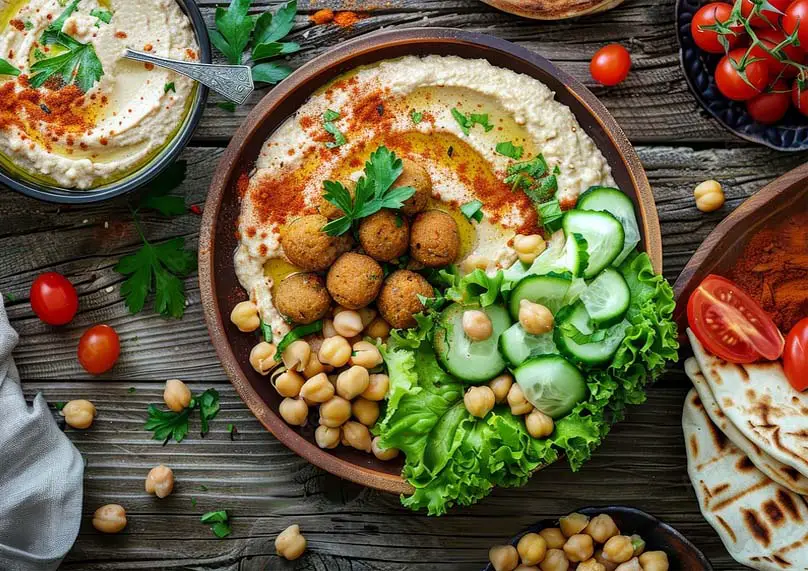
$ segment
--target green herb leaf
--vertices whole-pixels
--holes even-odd
[[[252,0],[232,0],[227,10],[221,7],[216,8],[215,21],[216,29],[210,30],[210,38],[215,47],[225,55],[230,64],[237,65],[242,64],[243,53],[249,42],[256,22],[248,13]]]
[[[281,55],[286,55],[294,53],[300,50],[300,45],[293,42],[271,42],[273,43],[260,44],[255,46],[252,53],[252,57],[256,61],[267,59]]]
[[[468,136],[474,125],[481,125],[487,133],[495,127],[489,123],[488,114],[473,114],[466,115],[462,113],[456,108],[452,108],[451,113],[455,120],[459,124],[464,135]]]
[[[333,148],[338,147],[347,143],[347,140],[337,127],[334,122],[340,118],[340,114],[338,112],[328,109],[323,115],[324,129],[334,137],[334,141],[326,143],[327,148]]]
[[[554,199],[538,206],[538,212],[542,223],[547,230],[552,233],[560,229],[563,216],[563,213],[560,207],[559,201]]]
[[[253,80],[257,82],[275,85],[287,77],[292,73],[292,69],[287,66],[274,63],[262,63],[254,66],[252,69]]]
[[[229,522],[229,517],[225,509],[208,512],[201,516],[200,521],[205,524],[213,524],[211,527],[212,532],[219,538],[223,538],[229,536],[232,532]]]
[[[141,199],[138,209],[154,209],[164,216],[177,216],[185,214],[187,210],[184,197],[168,194],[173,190],[180,186],[186,177],[187,169],[187,161],[179,160],[170,166],[153,181],[149,185],[148,189]]]
[[[0,58],[0,76],[6,75],[16,77],[20,75],[21,71],[4,59]]]
[[[282,354],[285,349],[294,342],[306,336],[322,331],[323,325],[322,319],[309,324],[300,326],[293,329],[285,335],[277,347],[276,355],[276,359],[280,360]]]
[[[277,42],[286,36],[291,30],[294,24],[294,19],[297,12],[297,4],[296,0],[292,0],[279,8],[274,15],[270,12],[266,12],[257,19],[255,27],[255,49],[259,48],[262,45]],[[255,56],[255,50],[253,55],[253,59],[260,59]]]
[[[496,148],[496,152],[504,156],[517,160],[521,159],[524,151],[524,148],[520,146],[515,146],[512,142],[509,141],[497,143]]]
[[[232,530],[228,522],[216,522],[211,528],[214,534],[219,538],[224,538],[232,534]]]
[[[136,392],[136,388],[134,387],[129,387],[128,389],[128,393],[131,394],[135,393]]]
[[[228,515],[226,510],[219,510],[215,511],[208,512],[202,515],[200,519],[201,523],[209,523],[224,522],[228,521]]]
[[[39,42],[45,46],[56,43],[60,43],[60,36],[63,36],[62,29],[66,21],[77,8],[81,0],[73,0],[57,19],[51,22],[51,23],[45,30]]]
[[[52,404],[57,411],[62,411],[64,407],[65,407],[67,403],[65,402],[56,402]]]
[[[224,102],[218,102],[217,105],[220,109],[233,113],[235,112],[237,107],[235,103],[230,101],[226,101]]]
[[[418,124],[423,120],[423,114],[424,113],[413,110],[410,115],[413,123],[417,125]]]
[[[67,50],[56,56],[37,61],[31,65],[32,76],[30,82],[32,87],[39,88],[52,78],[57,76],[66,85],[74,83],[86,94],[104,74],[103,67],[92,44],[83,44],[64,34],[59,33],[56,39],[53,43],[57,43]]]
[[[328,122],[332,122],[337,120],[340,118],[340,114],[333,110],[329,109],[324,112],[323,117],[323,121]]]
[[[24,29],[27,31],[34,29],[34,25],[32,21],[28,20],[27,19],[24,23]]]
[[[220,410],[219,393],[214,389],[208,389],[195,399],[199,407],[201,426],[201,436],[204,437],[209,431],[209,422],[214,419]]]
[[[182,441],[187,435],[189,430],[189,420],[191,408],[187,408],[180,412],[166,411],[161,410],[154,405],[149,405],[148,410],[148,418],[144,428],[154,432],[153,439],[163,441],[163,446],[172,438],[178,443]]]
[[[174,81],[169,83],[164,84],[164,93],[172,92],[176,93],[176,89]]]
[[[461,212],[469,221],[474,220],[481,222],[483,218],[483,214],[482,209],[483,203],[478,200],[474,200],[461,206],[460,209]]]
[[[104,23],[109,24],[111,21],[113,15],[111,11],[99,9],[94,9],[90,11],[90,15],[96,17],[100,21]],[[99,23],[97,21],[95,26],[100,27]]]
[[[527,161],[511,164],[507,170],[507,176],[503,182],[511,185],[513,191],[521,190],[537,205],[545,202],[554,195],[558,188],[557,175],[561,173],[557,166],[551,171],[544,157],[541,154]]]

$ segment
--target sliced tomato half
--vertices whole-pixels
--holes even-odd
[[[783,358],[784,362],[784,368],[786,376],[794,388],[798,391],[803,391],[808,390],[808,317],[799,321],[789,333],[786,339],[786,344]]]
[[[743,291],[741,287],[729,280],[715,275],[709,275],[692,294],[688,303],[688,322],[695,335],[708,351],[725,360],[734,363],[752,363],[763,359],[776,361],[782,354],[785,341],[777,326],[759,304]]]

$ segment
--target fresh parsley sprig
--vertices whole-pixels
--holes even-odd
[[[343,145],[347,143],[346,138],[336,125],[335,122],[340,118],[340,114],[334,110],[328,109],[323,115],[323,126],[326,131],[333,136],[334,141],[325,143],[327,148],[335,148]]]
[[[226,510],[219,510],[208,512],[201,516],[200,521],[205,524],[211,524],[211,531],[219,538],[224,538],[232,534],[232,530],[229,521],[229,517]]]
[[[189,431],[189,422],[194,409],[199,411],[201,428],[200,434],[203,438],[209,431],[209,424],[216,416],[220,410],[219,395],[215,389],[208,389],[201,394],[192,398],[189,406],[179,412],[161,410],[156,405],[148,405],[148,418],[144,428],[154,433],[153,439],[163,441],[163,447],[173,438],[178,444],[186,437]]]
[[[543,156],[540,154],[530,160],[512,164],[507,169],[507,176],[503,182],[512,186],[513,191],[521,190],[536,204],[543,203],[554,195],[558,188],[557,175],[561,173],[557,166],[551,170]]]
[[[524,149],[522,146],[518,146],[514,145],[511,141],[506,141],[497,143],[495,149],[498,154],[502,155],[515,160],[520,160],[523,155]]]
[[[454,118],[461,128],[462,132],[467,136],[469,135],[472,128],[476,125],[482,126],[486,132],[491,131],[495,126],[490,124],[488,114],[477,114],[473,113],[469,114],[464,114],[456,108],[452,108],[451,113]]]
[[[74,82],[82,92],[87,93],[104,74],[103,66],[96,53],[94,46],[90,43],[84,44],[60,32],[57,36],[55,42],[67,50],[56,56],[40,60],[31,65],[32,76],[30,80],[31,87],[38,88],[54,77],[59,77],[66,86]]]

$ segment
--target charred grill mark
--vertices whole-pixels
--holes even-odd
[[[751,494],[760,489],[768,487],[772,484],[771,480],[761,474],[761,479],[756,484],[741,491],[733,496],[726,499],[715,506],[714,507],[715,510],[721,510],[741,499],[748,494]]]
[[[730,525],[720,516],[716,516],[718,521],[732,539],[733,543],[737,543],[737,537],[734,531]]]
[[[756,512],[747,509],[743,509],[742,512],[745,526],[754,537],[759,540],[764,547],[768,547],[771,542],[771,536],[768,528],[760,520]]]
[[[748,383],[750,380],[750,375],[748,371],[745,366],[741,365],[740,366],[736,366],[737,371],[743,382]]]
[[[785,520],[785,515],[778,504],[773,500],[765,501],[762,506],[763,511],[768,519],[775,527],[779,527]]]
[[[694,457],[698,457],[699,451],[698,440],[695,434],[693,434],[690,438],[690,445],[692,453]]]
[[[751,461],[747,456],[743,456],[736,464],[736,468],[741,472],[745,472],[756,469],[754,465]]]
[[[802,520],[799,509],[791,494],[781,488],[777,492],[777,502],[787,513],[792,519],[798,522]]]
[[[728,483],[724,483],[716,486],[712,490],[714,495],[718,495],[731,487]]]
[[[788,466],[783,466],[781,472],[785,477],[791,481],[795,482],[800,479],[801,475],[797,470],[792,467]]]

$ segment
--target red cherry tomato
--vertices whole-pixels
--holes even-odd
[[[801,86],[799,80],[795,80],[792,89],[791,97],[794,107],[802,114],[808,116],[808,84]]]
[[[785,350],[783,355],[785,374],[792,386],[799,391],[805,391],[808,387],[808,318],[805,318],[796,324],[789,333],[786,339]]]
[[[724,48],[718,40],[719,34],[715,31],[707,28],[713,27],[718,23],[723,23],[730,19],[732,11],[732,5],[722,2],[711,2],[698,10],[694,16],[691,25],[691,34],[696,44],[701,50],[711,53],[724,53]],[[730,28],[739,35],[724,34],[730,49],[737,45],[743,33],[743,25],[738,25]]]
[[[631,66],[631,60],[629,52],[622,46],[618,44],[610,44],[597,51],[590,62],[590,71],[593,78],[600,83],[606,86],[611,86],[619,84],[628,76]]]
[[[723,57],[716,68],[715,75],[716,84],[723,95],[731,100],[743,101],[751,98],[763,92],[768,82],[768,69],[765,63],[746,56],[747,49],[739,48],[729,52],[727,56]],[[747,80],[739,73],[741,64]]]
[[[751,56],[757,58],[762,58],[765,62],[768,68],[769,76],[773,78],[789,78],[794,77],[798,74],[799,70],[796,66],[787,64],[783,62],[770,52],[788,37],[781,30],[767,29],[762,29],[756,33],[763,46],[758,45],[751,49]],[[802,63],[804,56],[804,52],[798,47],[792,44],[786,46],[779,51],[780,55],[784,56],[788,59],[797,63]]]
[[[120,354],[120,343],[118,335],[113,328],[107,325],[96,325],[87,330],[81,337],[78,347],[78,359],[82,366],[91,374],[98,375],[110,370],[116,362]]]
[[[30,300],[33,311],[43,322],[52,325],[64,325],[70,322],[76,314],[78,307],[78,298],[76,290],[69,280],[59,273],[50,272],[38,276],[32,284],[30,292]]]
[[[766,92],[746,101],[746,107],[749,114],[755,121],[767,125],[776,123],[784,117],[791,105],[791,89],[787,83],[782,80],[777,80],[775,84],[766,90]]]
[[[780,16],[784,14],[792,0],[767,0],[770,5],[777,10],[763,9],[759,9],[750,21],[752,26],[758,28],[775,28],[779,21]],[[741,12],[744,18],[748,18],[757,6],[762,6],[762,0],[742,0],[741,7]]]
[[[725,360],[734,363],[752,363],[761,359],[776,360],[782,355],[784,340],[776,325],[764,310],[736,284],[720,276],[709,275],[692,294],[688,302],[688,322],[695,335],[708,351]]]
[[[794,0],[788,7],[782,20],[782,26],[787,35],[791,35],[797,30],[799,42],[802,47],[808,46],[808,0]]]

